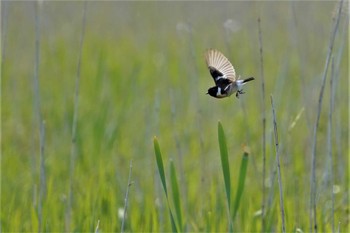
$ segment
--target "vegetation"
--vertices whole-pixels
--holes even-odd
[[[225,232],[263,232],[282,231],[281,198],[283,194],[285,231],[290,232],[310,232],[316,223],[318,232],[349,232],[349,146],[348,33],[349,27],[348,2],[344,2],[341,8],[339,26],[335,34],[334,29],[338,16],[339,2],[330,1],[326,2],[148,2],[8,2],[1,2],[2,46],[1,67],[1,212],[0,227],[3,232],[67,231],[84,232],[90,231],[111,232]],[[228,56],[240,77],[255,77],[255,81],[248,83],[239,99],[232,97],[219,100],[204,94],[214,83],[204,63],[204,53],[207,48],[216,48]],[[278,148],[281,189],[277,178],[276,144]],[[278,129],[278,144],[275,140],[274,118]],[[335,37],[331,55],[329,50],[333,33]],[[273,117],[270,96],[272,94],[275,113]],[[315,190],[310,186],[314,170]],[[259,41],[258,17],[261,25],[261,40]],[[319,106],[320,92],[324,86],[323,98]],[[329,55],[329,69],[325,71],[326,60]],[[319,110],[319,119],[315,137],[314,132]],[[262,76],[265,86],[262,92]],[[266,134],[263,126],[266,122]]]

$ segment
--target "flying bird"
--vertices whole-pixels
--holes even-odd
[[[218,98],[224,98],[229,96],[236,92],[236,96],[238,99],[240,94],[244,94],[242,87],[248,82],[254,80],[254,78],[250,77],[244,80],[236,79],[235,69],[230,62],[222,53],[217,50],[213,49],[208,49],[205,54],[205,58],[209,71],[215,82],[215,86],[208,89],[208,92],[206,93],[213,97]]]

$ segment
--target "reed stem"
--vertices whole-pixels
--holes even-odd
[[[280,207],[282,222],[282,232],[284,233],[286,232],[285,223],[284,200],[283,202],[283,191],[282,184],[280,167],[279,150],[279,140],[278,135],[277,124],[273,99],[272,95],[269,97],[271,98],[271,102],[273,117],[274,132],[275,142],[276,156],[277,170],[279,189],[280,203]]]

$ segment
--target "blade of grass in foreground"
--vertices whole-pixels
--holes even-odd
[[[169,211],[171,219],[172,230],[173,232],[177,232],[177,228],[175,222],[172,212],[170,208],[168,196],[167,187],[166,182],[164,169],[162,157],[159,144],[157,139],[158,138],[154,137],[154,147],[157,164],[158,169],[159,173],[162,183],[163,188],[165,193]]]
[[[231,185],[230,178],[230,171],[229,167],[228,154],[227,149],[226,140],[223,128],[220,121],[219,123],[218,121],[218,136],[220,149],[220,153],[223,171],[224,180],[225,184],[226,194],[229,206],[230,206],[231,200],[230,201],[231,194],[230,196],[231,190],[230,183]]]
[[[179,190],[178,185],[175,167],[173,161],[170,161],[170,169],[171,183],[173,200],[175,208],[175,210],[177,218],[178,228],[179,228],[181,232],[183,228],[182,221],[181,207]]]
[[[227,149],[226,140],[223,128],[220,121],[218,123],[218,137],[220,149],[220,154],[222,167],[224,179],[226,195],[228,204],[228,216],[230,229],[231,233],[233,230],[231,218],[230,213],[231,215],[231,209],[230,211],[231,203],[231,188],[230,173],[228,157],[228,153]]]
[[[156,137],[154,137],[154,147],[156,158],[157,165],[159,173],[162,183],[163,188],[165,192],[166,196],[168,196],[167,191],[167,187],[165,178],[165,174],[164,169],[163,162],[160,150],[159,144]]]
[[[249,158],[249,154],[248,151],[244,151],[241,163],[238,181],[238,185],[237,189],[234,203],[233,210],[232,222],[234,222],[236,216],[240,203],[241,198],[243,193],[246,175]]]

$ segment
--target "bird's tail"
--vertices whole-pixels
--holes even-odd
[[[243,80],[243,84],[244,83],[254,80],[254,77],[250,77],[248,78]]]

